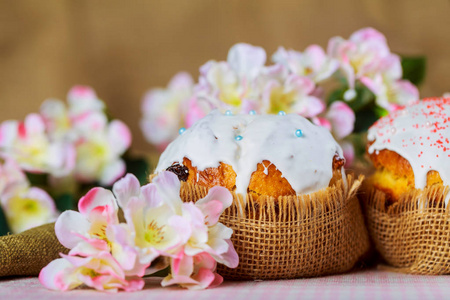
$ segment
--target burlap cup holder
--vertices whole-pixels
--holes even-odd
[[[448,191],[448,187],[432,187],[421,190],[413,190],[403,195],[398,202],[391,204],[384,193],[373,188],[365,186],[361,195],[369,233],[377,250],[385,261],[390,265],[389,270],[394,271],[414,274],[435,275],[450,274],[450,210],[444,203],[445,196]]]
[[[220,222],[233,229],[234,233],[231,239],[240,259],[239,266],[233,270],[222,265],[218,266],[218,273],[230,280],[283,279],[318,276],[322,275],[342,273],[350,270],[369,249],[369,240],[359,202],[355,195],[363,179],[363,175],[355,180],[353,176],[349,174],[347,186],[341,181],[335,185],[309,195],[273,198],[261,196],[257,199],[247,194],[245,202],[243,197],[233,194],[234,202],[221,216]],[[208,190],[204,187],[182,182],[180,194],[184,202],[194,202],[204,197]]]

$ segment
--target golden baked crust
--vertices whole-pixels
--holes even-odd
[[[210,188],[214,186],[221,186],[225,187],[231,191],[235,190],[236,173],[230,165],[222,163],[216,168],[208,168],[202,171],[198,171],[188,158],[184,158],[182,165],[176,163],[167,169],[175,173],[182,180],[192,184],[198,184]],[[274,197],[294,195],[296,194],[287,179],[283,177],[281,172],[269,160],[264,160],[257,165],[256,171],[252,174],[247,191],[257,197],[261,195],[273,196]],[[336,154],[333,160],[333,177],[330,181],[330,186],[339,180],[342,179],[341,168],[345,164],[345,160]]]
[[[372,154],[368,153],[369,157],[373,164],[376,170],[369,180],[370,183],[376,188],[387,194],[391,201],[397,201],[403,193],[415,188],[415,179],[413,170],[409,162],[400,155],[393,151],[385,149],[373,153]],[[443,182],[438,172],[432,170],[427,173],[427,186],[438,184],[442,185]]]

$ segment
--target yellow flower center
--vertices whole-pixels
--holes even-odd
[[[148,224],[147,229],[144,235],[144,238],[148,243],[153,244],[157,244],[161,242],[164,238],[163,234],[164,232],[164,225],[159,227],[154,220]]]
[[[93,224],[91,229],[92,235],[100,239],[104,240],[108,242],[106,235],[106,225],[103,223],[97,222]]]
[[[45,222],[50,215],[50,211],[39,202],[38,200],[29,198],[24,198],[17,196],[9,200],[8,209],[5,211],[8,223],[14,233],[17,233],[24,230],[29,226],[30,222],[34,222],[38,221]]]
[[[15,197],[16,198],[11,199],[11,205],[10,210],[18,214],[26,214],[28,215],[37,214],[42,211],[42,208],[35,199]]]
[[[27,164],[32,165],[38,167],[42,167],[45,165],[46,155],[48,148],[48,143],[42,138],[36,138],[31,141],[27,141],[26,143],[22,142],[17,142],[14,147],[17,154],[16,158],[18,162]]]
[[[224,87],[220,90],[222,91],[219,97],[225,103],[237,107],[241,105],[242,101],[241,97],[240,97],[235,85],[229,85]]]
[[[87,276],[93,278],[101,275],[102,274],[98,273],[92,269],[86,268],[82,268],[80,271],[81,274],[85,276]]]
[[[294,103],[294,99],[295,93],[293,92],[286,93],[283,91],[283,87],[279,87],[273,89],[271,94],[270,101],[271,104],[268,113],[276,114],[280,111],[285,111],[286,113],[290,112],[292,104]]]
[[[313,70],[312,68],[308,66],[309,67],[305,67],[304,71],[304,75],[306,76],[311,74],[312,72],[313,74]]]

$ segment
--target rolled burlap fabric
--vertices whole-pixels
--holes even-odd
[[[0,236],[0,276],[37,276],[42,268],[46,266],[50,262],[55,259],[60,257],[59,253],[66,253],[70,251],[61,245],[56,237],[54,229],[54,223],[50,223],[26,231],[19,234]]]
[[[390,203],[387,199],[386,194],[371,187],[364,187],[361,195],[369,232],[377,251],[381,254],[382,258],[390,265],[390,270],[405,273],[429,275],[437,275],[450,274],[450,211],[444,201],[448,188],[441,186],[433,186],[422,190],[414,189],[403,195],[396,203]]]
[[[232,241],[240,260],[238,267],[233,270],[219,264],[217,272],[227,279],[237,280],[274,279],[283,279],[316,276],[341,273],[351,270],[364,254],[368,252],[370,247],[368,235],[359,202],[355,195],[363,179],[363,175],[355,180],[350,174],[347,186],[341,181],[335,185],[309,195],[289,196],[275,198],[262,195],[255,200],[250,193],[246,195],[246,201],[243,197],[233,193],[233,204],[220,216],[220,222],[233,229]],[[204,187],[182,182],[180,195],[184,202],[196,201],[206,196],[208,190]]]

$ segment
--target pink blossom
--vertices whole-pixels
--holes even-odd
[[[140,263],[137,250],[132,241],[132,234],[124,224],[119,224],[118,215],[118,207],[113,194],[108,190],[101,188],[94,188],[79,200],[79,212],[69,211],[62,212],[55,225],[55,232],[61,244],[70,249],[69,255],[76,255],[86,257],[92,256],[101,251],[109,251],[127,276],[143,276],[145,270],[149,265],[149,263]]]
[[[194,83],[192,78],[187,72],[180,72],[173,77],[166,88],[156,88],[149,91],[145,96],[142,103],[142,109],[143,117],[140,123],[142,132],[147,140],[158,147],[161,151],[177,136],[179,128],[186,126],[183,121],[187,113],[192,109],[188,103],[191,97]]]
[[[353,145],[354,144],[350,142],[345,140],[342,140],[338,142],[343,150],[343,154],[345,159],[345,166],[343,167],[347,168],[351,167],[355,159],[355,150]]]
[[[66,291],[77,287],[84,284],[97,290],[109,292],[117,292],[118,290],[131,291],[141,290],[144,285],[143,279],[135,276],[126,276],[118,263],[109,252],[103,251],[94,255],[83,257],[67,255],[62,255],[62,258],[53,261],[41,270],[39,277],[40,282],[46,287],[53,290],[57,290]]]
[[[194,203],[183,203],[180,197],[180,183],[177,176],[170,172],[161,172],[151,183],[141,187],[136,177],[130,173],[113,185],[113,193],[103,188],[94,188],[79,200],[79,212],[67,211],[61,214],[55,225],[55,232],[62,245],[70,249],[69,254],[51,263],[41,271],[40,278],[41,283],[50,289],[67,290],[83,284],[99,290],[116,291],[120,289],[131,291],[142,288],[142,276],[147,272],[154,272],[162,267],[151,263],[158,257],[169,258],[172,264],[173,280],[167,278],[163,285],[176,283],[189,288],[205,288],[222,282],[222,278],[214,272],[218,261],[230,267],[236,267],[239,259],[230,240],[232,230],[217,221],[225,209],[231,205],[232,197],[229,191],[222,187],[213,187],[206,197]],[[119,223],[118,214],[119,206],[123,209],[126,223]]]
[[[87,112],[97,111],[98,112],[103,111],[105,107],[104,103],[98,98],[95,92],[91,87],[78,85],[71,88],[71,89],[68,93],[67,97],[70,109],[70,113],[72,116],[77,116]]]
[[[202,252],[208,253],[218,262],[232,268],[238,267],[239,259],[235,250],[230,240],[233,230],[218,222],[219,218],[223,211],[231,205],[232,201],[232,196],[226,188],[217,186],[210,189],[207,196],[199,200],[195,204],[189,203],[183,203],[182,214],[184,218],[190,220],[192,233],[184,249],[185,254],[193,256]]]
[[[131,133],[127,126],[119,120],[113,120],[109,122],[104,110],[104,103],[99,99],[92,88],[84,86],[76,86],[69,91],[68,98],[68,106],[60,100],[50,99],[45,101],[41,107],[41,114],[46,126],[46,131],[50,140],[57,141],[63,141],[70,144],[73,149],[71,156],[72,161],[71,170],[77,180],[83,182],[92,182],[97,181],[104,185],[110,185],[125,173],[125,165],[121,157],[131,144]]]
[[[212,109],[210,108],[208,103],[205,103],[195,97],[194,97],[189,100],[188,109],[186,113],[185,119],[185,123],[187,127],[191,127],[194,123],[202,118],[208,114],[206,113]]]
[[[125,163],[121,157],[129,147],[131,143],[131,133],[128,127],[122,122],[118,120],[112,120],[104,129],[99,131],[95,127],[85,136],[79,139],[76,143],[76,150],[77,154],[74,172],[76,178],[82,182],[89,182],[98,181],[103,185],[110,185],[123,175],[126,170]]]
[[[331,130],[334,136],[337,140],[341,140],[353,132],[355,120],[355,114],[353,110],[345,103],[341,101],[334,101],[329,107],[325,115],[325,118],[330,121],[331,125]]]
[[[119,223],[117,214],[118,208],[114,195],[108,190],[98,187],[92,189],[83,197],[78,201],[78,208],[79,212],[69,210],[62,213],[56,222],[55,227],[55,232],[58,239],[63,246],[69,249],[75,248],[79,243],[83,243],[89,239],[99,239],[102,243],[102,247],[107,247],[109,240],[106,233],[106,228],[110,225]]]
[[[327,129],[331,132],[332,128],[332,125],[330,121],[324,117],[314,117],[312,120],[315,125],[321,126]]]
[[[10,159],[6,159],[3,164],[0,164],[0,197],[8,197],[12,195],[18,189],[22,190],[28,188],[29,183],[25,175],[18,164],[14,160]]]
[[[133,238],[130,242],[139,250],[139,255],[138,260],[143,264],[150,265],[153,260],[161,255],[170,255],[170,251],[172,251],[187,241],[190,232],[188,223],[179,216],[181,209],[181,200],[179,194],[179,182],[177,177],[166,176],[169,174],[162,173],[152,183],[139,188],[139,183],[136,177],[129,174],[114,185],[114,191],[120,204],[124,211],[124,215],[127,222],[127,227]]]
[[[384,62],[388,59],[390,62],[400,64],[398,60],[394,59],[395,55],[391,54],[385,38],[382,34],[372,28],[364,28],[353,33],[348,41],[340,37],[334,37],[330,39],[327,51],[329,56],[339,61],[341,65],[341,69],[345,75],[351,89],[354,87],[354,80],[370,74],[378,73],[388,71],[390,67],[399,68],[391,64],[389,65]]]
[[[261,85],[264,86],[264,91],[262,97],[262,113],[278,113],[279,111],[283,111],[287,113],[295,113],[305,117],[313,117],[322,112],[326,108],[323,100],[313,95],[315,89],[315,85],[313,81],[307,77],[294,74],[289,74],[284,66],[276,65],[266,69],[265,77],[261,77]]]
[[[398,106],[402,106],[410,104],[418,100],[419,98],[419,92],[416,86],[415,86],[410,82],[406,80],[395,80],[391,81],[382,76],[383,75],[378,74],[372,78],[366,77],[361,79],[361,82],[371,90],[375,94],[376,98],[376,104],[385,109],[389,111],[395,111]]]
[[[42,189],[36,187],[16,186],[14,188],[9,190],[8,193],[0,196],[1,205],[7,219],[8,225],[13,233],[19,233],[34,227],[55,221],[58,214],[53,199]]]
[[[219,274],[215,273],[217,262],[207,253],[203,252],[192,256],[186,255],[181,251],[176,257],[171,259],[171,273],[162,280],[162,286],[167,286],[177,284],[185,288],[192,290],[198,290],[216,286],[222,283],[223,279]]]
[[[324,113],[319,116],[313,118],[312,120],[314,124],[327,128],[333,135],[333,136],[339,143],[343,147],[344,155],[346,162],[346,166],[349,167],[354,160],[354,150],[352,144],[348,142],[344,139],[353,132],[355,121],[355,114],[353,110],[344,102],[340,101],[335,101],[330,105]]]
[[[341,71],[348,83],[349,89],[344,95],[344,99],[348,101],[352,99],[356,96],[354,89],[355,85],[355,81],[359,81],[372,91],[375,95],[376,99],[376,104],[390,111],[397,105],[404,105],[409,103],[418,99],[418,90],[410,81],[401,80],[402,74],[402,70],[400,58],[398,55],[391,53],[386,41],[384,35],[372,28],[364,28],[353,33],[348,41],[338,36],[330,39],[328,46],[328,54],[339,61]]]
[[[211,109],[217,108],[223,110],[230,110],[235,113],[248,113],[244,110],[252,106],[249,102],[257,102],[260,97],[262,91],[255,87],[255,82],[264,66],[266,59],[266,54],[264,49],[247,44],[236,44],[230,49],[226,62],[209,61],[200,68],[200,75],[199,82],[194,91],[196,101],[206,101]]]
[[[303,52],[299,52],[292,50],[287,50],[282,47],[278,48],[278,49],[271,59],[276,63],[282,64],[287,67],[291,72],[300,76],[306,76],[317,83],[325,80],[331,77],[336,70],[338,69],[339,65],[338,61],[327,56],[323,49],[317,45],[310,45]]]
[[[124,209],[125,218],[134,238],[134,243],[140,250],[140,261],[150,263],[157,257],[161,255],[171,257],[177,256],[181,251],[189,256],[194,256],[202,252],[207,253],[216,261],[231,267],[236,267],[238,263],[238,256],[230,240],[232,233],[231,229],[218,222],[220,216],[225,209],[231,205],[232,197],[229,191],[222,187],[215,187],[211,189],[206,197],[194,203],[183,203],[180,197],[180,183],[176,175],[170,172],[162,172],[154,179],[152,183],[145,186],[139,191],[137,179],[133,175],[128,175],[116,184],[114,190],[120,204]]]
[[[29,114],[23,122],[13,121],[5,121],[0,126],[0,155],[5,158],[13,159],[26,171],[38,173],[49,173],[55,176],[64,176],[70,173],[74,166],[75,155],[73,146],[65,141],[53,141],[47,136],[45,123],[40,115],[36,114]]]

